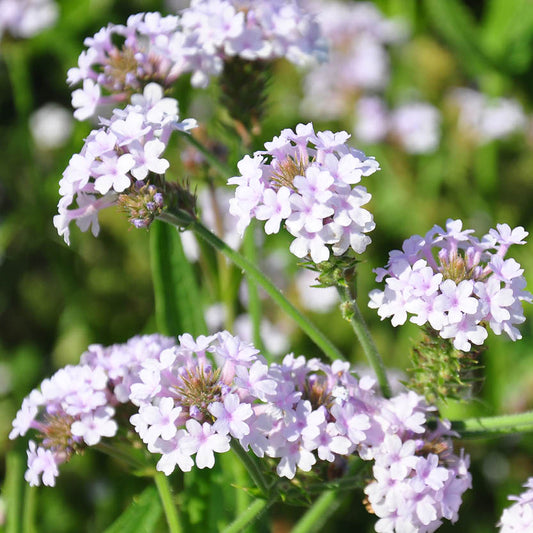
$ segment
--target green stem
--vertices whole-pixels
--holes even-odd
[[[308,510],[291,530],[291,533],[311,533],[324,531],[323,527],[328,518],[339,508],[344,498],[340,490],[335,489],[324,491]],[[367,476],[363,474],[367,463],[359,459],[355,459],[348,464],[347,475],[336,481],[340,486],[345,485],[344,481],[349,481],[352,489],[357,486],[361,486],[361,483]]]
[[[2,45],[2,58],[6,65],[11,86],[15,109],[20,117],[27,117],[33,106],[33,100],[30,77],[28,69],[26,49],[23,43],[18,42],[7,46]]]
[[[184,132],[178,132],[193,146],[201,153],[210,164],[213,167],[217,170],[221,177],[222,177],[226,180],[235,174],[235,170],[231,167],[223,162],[210,151],[199,141],[195,137],[188,133]]]
[[[240,268],[252,279],[264,289],[280,308],[284,310],[331,360],[346,359],[343,355],[331,342],[311,321],[297,310],[286,298],[266,275],[239,253],[230,247],[190,214],[181,210],[173,213],[163,212],[158,218],[177,227],[188,227],[208,243],[231,260],[234,264]]]
[[[241,461],[245,467],[253,481],[265,497],[269,494],[269,487],[259,467],[256,462],[244,449],[240,444],[232,440],[231,443],[231,448]]]
[[[160,472],[154,473],[154,480],[160,497],[167,521],[170,533],[182,533],[183,530],[180,521],[176,505],[174,503],[170,486],[167,476]]]
[[[249,277],[247,278],[248,298],[248,310],[252,326],[253,337],[253,341],[256,348],[263,352],[264,348],[260,333],[261,319],[261,304],[257,284]],[[244,237],[244,253],[246,258],[253,264],[257,264],[257,258],[255,236],[255,224],[252,223],[248,228]]]
[[[375,373],[383,396],[387,398],[391,397],[391,392],[386,373],[385,366],[372,337],[355,299],[351,297],[348,287],[336,286],[342,301],[345,315],[350,322],[355,333],[364,351],[368,361]]]
[[[15,451],[9,451],[6,456],[6,474],[4,483],[2,489],[2,495],[5,499],[6,509],[6,514],[5,533],[19,533],[22,529],[22,522],[23,494],[25,481],[24,480],[24,462],[21,454]]]
[[[480,417],[456,421],[452,421],[452,428],[459,433],[461,438],[485,438],[508,434],[517,433],[533,432],[533,411],[511,415],[505,415],[490,417]]]
[[[27,485],[25,489],[24,505],[23,522],[23,531],[26,533],[36,533],[37,529],[35,524],[35,520],[37,507],[37,488]]]
[[[256,499],[241,515],[224,529],[221,533],[238,533],[242,531],[254,520],[255,520],[273,504],[273,500]]]
[[[291,530],[291,533],[311,533],[323,531],[324,522],[338,509],[342,501],[337,491],[333,490],[328,490],[322,494]]]

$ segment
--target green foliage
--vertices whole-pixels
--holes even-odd
[[[105,533],[121,533],[126,531],[133,533],[150,533],[154,532],[162,514],[162,508],[158,493],[155,487],[150,486],[139,495],[133,498],[132,502],[121,516],[109,527],[105,531]]]
[[[178,231],[171,226],[159,221],[155,221],[150,229],[151,245],[152,271],[154,286],[157,324],[161,333],[173,336],[187,332],[195,336],[206,333],[207,329],[205,325],[200,295],[193,268],[185,255]]]

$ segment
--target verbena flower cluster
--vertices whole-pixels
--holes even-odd
[[[410,321],[420,326],[428,324],[444,339],[453,339],[454,348],[466,352],[470,351],[472,343],[479,346],[486,340],[488,327],[498,335],[504,333],[512,340],[521,339],[521,334],[515,326],[525,321],[521,301],[532,302],[532,295],[525,290],[526,283],[521,266],[512,258],[504,259],[509,247],[514,244],[525,244],[524,238],[529,234],[521,227],[512,229],[506,224],[499,224],[480,240],[472,236],[473,230],[462,230],[462,221],[448,219],[445,230],[436,225],[423,237],[415,235],[404,241],[401,251],[396,250],[389,253],[389,261],[385,268],[375,269],[377,282],[385,280],[385,291],[371,290],[369,306],[377,309],[381,319],[390,318],[394,326],[403,324],[410,313]]]
[[[436,150],[440,141],[440,129],[441,117],[437,108],[425,102],[415,101],[402,104],[392,110],[388,110],[384,100],[377,96],[367,96],[359,99],[356,105],[356,117],[354,125],[354,136],[362,142],[375,143],[383,141],[388,138],[406,152],[414,154],[430,153]]]
[[[450,98],[458,109],[458,127],[474,140],[482,144],[499,139],[503,139],[514,134],[524,133],[527,127],[527,118],[522,106],[517,100],[510,98],[497,98],[491,99],[476,90],[467,88],[456,88],[451,94]]]
[[[527,533],[531,530],[533,523],[533,478],[530,478],[523,486],[527,489],[519,496],[509,496],[509,500],[514,500],[515,503],[503,511],[499,524],[498,523],[500,533]]]
[[[59,370],[50,378],[43,381],[39,389],[35,389],[24,400],[13,423],[10,439],[25,435],[30,430],[36,433],[36,442],[30,439],[28,453],[28,468],[24,478],[33,486],[42,484],[54,487],[59,472],[57,467],[68,460],[73,454],[82,451],[85,447],[97,445],[103,437],[112,437],[117,433],[118,425],[114,418],[117,404],[128,402],[133,384],[138,382],[142,362],[146,359],[153,359],[164,349],[174,344],[174,340],[157,335],[132,338],[125,344],[106,347],[94,344],[83,354],[79,365],[69,365]]]
[[[228,184],[236,185],[235,198],[230,201],[230,213],[238,217],[238,229],[242,234],[253,218],[266,221],[264,230],[268,234],[277,233],[283,220],[287,229],[295,238],[290,247],[290,251],[299,258],[310,257],[313,262],[318,263],[328,260],[332,251],[335,256],[342,255],[350,248],[357,253],[362,254],[371,240],[367,233],[374,229],[375,225],[371,213],[361,207],[370,201],[371,196],[364,187],[358,184],[363,176],[368,176],[380,169],[376,159],[346,145],[350,135],[343,131],[335,133],[328,131],[314,133],[313,124],[299,124],[295,130],[285,129],[270,142],[265,143],[266,150],[254,152],[253,157],[246,156],[237,164],[241,175],[230,178]]]
[[[223,71],[225,61],[238,57],[248,61],[261,60],[265,61],[283,57],[301,66],[325,55],[325,48],[317,25],[311,15],[301,8],[297,0],[266,0],[244,1],[222,0],[193,0],[190,6],[177,15],[163,16],[158,13],[140,13],[129,17],[125,25],[109,25],[84,42],[88,48],[79,56],[78,67],[69,70],[68,81],[71,85],[83,82],[83,86],[73,92],[72,100],[76,118],[83,120],[94,114],[99,104],[129,100],[129,95],[140,91],[149,80],[168,88],[183,73],[192,73],[191,83],[197,87],[206,87],[211,76],[217,76]],[[117,39],[121,40],[120,46],[115,43]]]
[[[0,0],[0,39],[6,32],[16,38],[29,38],[54,24],[58,16],[58,6],[54,0]]]
[[[352,114],[354,102],[361,94],[373,93],[385,89],[389,81],[390,69],[389,53],[387,47],[401,42],[405,36],[405,30],[401,23],[388,19],[370,2],[341,2],[329,1],[309,1],[310,9],[318,14],[317,18],[324,36],[329,41],[329,60],[311,69],[304,79],[304,98],[302,102],[302,112],[318,118],[333,119]]]
[[[426,424],[434,409],[428,406],[422,398],[413,392],[398,395],[385,403],[381,413],[385,436],[380,445],[373,448],[371,454],[374,461],[373,473],[375,480],[365,488],[369,504],[379,519],[374,528],[380,533],[408,532],[427,533],[435,531],[442,523],[442,519],[457,521],[463,493],[471,487],[471,476],[468,471],[469,458],[461,452],[459,456],[454,453],[451,437],[459,436],[451,430],[449,422],[439,420],[435,429],[429,430]]]
[[[183,471],[214,466],[216,453],[224,453],[234,446],[275,461],[277,476],[293,479],[298,471],[309,472],[315,465],[333,463],[342,472],[346,465],[346,456],[355,454],[365,461],[374,460],[374,480],[366,486],[368,504],[379,518],[376,528],[380,532],[398,531],[409,526],[406,531],[434,531],[443,518],[455,521],[463,492],[470,486],[468,459],[454,454],[448,422],[438,422],[435,430],[428,429],[427,422],[435,418],[433,410],[414,392],[402,393],[388,400],[377,393],[374,378],[356,378],[347,362],[337,361],[330,364],[289,354],[279,363],[269,364],[253,346],[224,331],[213,335],[194,338],[188,334],[180,335],[178,344],[172,339],[158,335],[135,337],[126,343],[106,347],[94,344],[83,354],[79,365],[64,368],[45,381],[25,399],[13,423],[12,439],[33,430],[38,441],[29,442],[27,480],[32,485],[54,485],[59,466],[77,452],[117,434],[120,404],[130,403],[124,413],[137,409],[129,420],[150,452],[158,455],[157,469],[169,475],[177,468]]]
[[[123,109],[114,109],[111,119],[101,119],[102,126],[89,134],[80,153],[72,156],[59,184],[61,198],[58,205],[58,214],[54,218],[54,224],[60,235],[69,243],[69,223],[74,220],[82,231],[87,231],[90,227],[95,236],[99,233],[98,212],[102,209],[117,203],[118,195],[133,186],[142,187],[150,173],[161,175],[169,168],[169,162],[162,157],[172,131],[177,130],[186,131],[195,126],[196,122],[191,119],[180,121],[178,114],[178,103],[174,98],[163,97],[163,89],[158,84],[150,83],[144,89],[143,94],[136,94],[131,97],[131,103]],[[152,208],[157,209],[161,202],[161,198],[151,198]],[[73,202],[77,202],[77,207],[70,209]]]

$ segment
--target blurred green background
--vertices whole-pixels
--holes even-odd
[[[70,110],[70,89],[65,82],[67,70],[76,64],[86,38],[108,23],[124,23],[128,15],[140,11],[169,11],[163,1],[61,0],[56,24],[30,39],[16,40],[4,34],[0,49],[0,457],[10,452],[10,475],[4,487],[24,472],[26,440],[8,441],[11,422],[24,396],[62,365],[76,362],[90,343],[121,343],[134,335],[156,331],[148,231],[131,229],[123,215],[114,209],[101,214],[101,233],[97,239],[74,228],[70,248],[58,237],[52,223],[58,199],[58,181],[71,156],[79,151],[92,125],[77,122],[62,146],[43,149],[32,137],[29,120],[36,110],[51,102]],[[401,17],[410,29],[408,39],[390,49],[391,79],[383,94],[392,105],[408,90],[435,106],[442,114],[440,145],[432,154],[408,155],[393,142],[357,146],[379,160],[383,169],[364,183],[373,196],[370,206],[377,225],[358,272],[361,306],[388,366],[405,369],[411,345],[419,338],[418,328],[409,325],[396,329],[366,308],[366,294],[376,286],[371,270],[386,263],[389,251],[400,247],[403,240],[415,233],[423,234],[434,224],[444,225],[447,218],[460,218],[480,236],[501,221],[533,232],[533,133],[530,116],[524,133],[482,144],[471,143],[457,127],[446,96],[453,87],[474,87],[491,97],[514,97],[521,103],[527,116],[533,106],[533,4],[525,0],[492,0],[484,2],[461,2],[453,0],[385,0],[373,2],[386,17]],[[56,488],[26,489],[26,499],[36,510],[38,532],[103,531],[149,482],[129,475],[123,466],[94,451],[63,466]],[[472,457],[473,489],[467,493],[457,529],[464,532],[492,531],[509,493],[516,494],[527,477],[533,475],[533,437],[514,436],[505,438],[463,443]],[[532,311],[527,307],[522,340],[514,343],[490,333],[483,359],[487,377],[475,401],[441,407],[449,418],[517,412],[533,408],[533,338]],[[268,141],[282,129],[311,119],[299,105],[304,95],[302,77],[291,65],[279,63],[275,68],[268,114],[260,141]],[[360,493],[350,493],[328,525],[326,531],[358,530],[371,532],[373,519],[363,510]],[[327,314],[309,314],[355,362],[363,362],[363,355],[336,309]],[[210,90],[198,96],[180,87],[185,97],[180,103],[183,117],[194,116],[201,121],[210,120]],[[305,509],[275,507],[269,530],[285,532]],[[533,285],[533,242],[509,252],[523,266],[530,290]],[[295,330],[291,332],[290,350],[310,356],[320,356],[316,347]],[[313,118],[317,129],[352,130],[353,118],[349,116],[325,120]],[[288,242],[284,236],[267,240],[257,253],[262,262]],[[288,295],[296,294],[289,283],[298,267],[292,256],[284,266]],[[205,307],[223,299],[214,289],[204,287]],[[167,156],[178,169],[182,144],[174,143]],[[283,317],[265,301],[266,311],[273,321]],[[5,525],[5,499],[0,504],[0,528]],[[204,506],[217,497],[199,492]],[[0,479],[5,479],[5,460],[0,461]],[[215,127],[208,130],[215,137],[220,130]],[[203,116],[193,114],[201,108]]]

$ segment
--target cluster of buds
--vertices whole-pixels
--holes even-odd
[[[137,228],[148,228],[156,217],[163,211],[164,205],[164,198],[162,194],[155,185],[147,184],[141,181],[137,181],[133,186],[133,190],[126,194],[120,194],[118,198],[118,204],[128,215],[128,217],[133,226]]]

